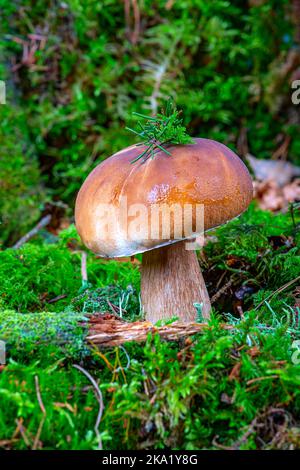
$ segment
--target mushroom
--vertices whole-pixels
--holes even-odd
[[[77,230],[84,244],[98,255],[111,258],[129,256],[139,253],[143,253],[141,273],[141,296],[146,319],[154,323],[161,319],[177,317],[183,322],[195,321],[196,313],[195,304],[201,304],[203,319],[209,320],[211,307],[209,297],[195,251],[188,249],[187,241],[208,230],[221,225],[245,211],[251,201],[253,192],[251,178],[246,167],[236,154],[224,145],[210,139],[196,138],[192,144],[180,145],[170,145],[168,149],[172,156],[158,149],[153,158],[133,162],[144,149],[142,145],[133,145],[115,154],[98,165],[86,179],[77,196],[75,211],[75,221]],[[204,224],[199,228],[197,224],[197,207],[204,207]],[[185,208],[189,208],[188,212],[192,221],[183,232]]]

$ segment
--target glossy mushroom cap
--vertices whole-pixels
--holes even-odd
[[[148,158],[145,163],[141,160],[131,163],[146,147],[140,146],[131,146],[115,154],[98,165],[86,179],[77,196],[75,211],[76,228],[84,244],[93,251],[104,257],[128,256],[194,236],[196,222],[178,239],[178,220],[172,225],[168,238],[163,238],[164,224],[170,224],[170,219],[165,222],[168,217],[159,219],[159,231],[155,240],[151,235],[152,209],[181,208],[192,206],[193,219],[196,213],[195,207],[199,204],[204,205],[204,231],[220,225],[244,212],[252,199],[253,191],[251,177],[245,165],[236,154],[224,145],[212,140],[196,138],[192,144],[168,146],[171,157],[162,151],[157,152],[153,159]],[[171,221],[173,216],[171,211]]]

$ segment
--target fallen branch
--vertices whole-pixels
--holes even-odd
[[[51,220],[51,216],[52,215],[48,214],[40,220],[38,224],[18,241],[12,246],[12,249],[18,249],[28,241],[34,236],[43,228],[49,224]]]
[[[260,302],[254,309],[254,310],[258,310],[266,301],[270,301],[270,299],[279,293],[282,292],[296,282],[300,280],[300,276],[299,276],[285,284],[273,292]]]
[[[211,304],[215,303],[223,294],[225,294],[234,283],[234,281],[233,279],[229,279],[229,281],[214,294],[211,298]]]
[[[63,299],[67,297],[67,294],[61,294],[63,295],[59,295],[54,298],[51,299],[46,302],[49,304],[51,304]]]
[[[92,345],[99,347],[109,347],[120,346],[128,342],[145,342],[149,334],[151,335],[158,334],[163,340],[175,341],[204,331],[213,328],[206,323],[189,322],[185,323],[178,321],[158,327],[147,321],[128,322],[114,314],[107,312],[90,314],[70,312],[40,312],[36,314],[29,313],[25,314],[11,311],[2,311],[0,315],[0,340],[4,340],[10,348],[22,348],[23,343],[28,348],[43,344],[52,344],[63,348],[65,354],[73,356],[81,353]],[[238,325],[231,323],[221,323],[220,328],[231,331],[238,330]],[[260,331],[274,331],[276,327],[265,325],[257,325]],[[298,330],[289,327],[286,332],[299,334]]]
[[[70,312],[40,312],[36,314],[30,313],[23,314],[18,312],[6,311],[0,313],[0,339],[5,341],[10,348],[22,349],[22,345],[34,348],[39,345],[46,344],[56,345],[63,348],[66,354],[74,355],[82,353],[85,347],[93,346],[102,347],[119,346],[129,341],[144,342],[149,334],[158,334],[165,340],[176,340],[200,332],[209,327],[206,323],[183,323],[178,321],[162,326],[155,326],[151,323],[146,321],[128,322],[108,312],[89,314]],[[223,329],[233,329],[231,324],[223,324]]]
[[[116,317],[109,314],[101,315],[92,316],[89,323],[89,333],[86,340],[98,346],[118,346],[130,341],[140,342],[144,342],[149,334],[159,334],[164,339],[174,341],[186,336],[190,336],[202,331],[209,326],[207,323],[198,323],[194,322],[188,323],[184,323],[177,321],[167,325],[161,326],[155,326],[150,322],[144,321],[140,321],[129,323],[120,321]],[[223,325],[224,329],[232,329],[233,325]]]

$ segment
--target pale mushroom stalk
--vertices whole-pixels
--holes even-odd
[[[196,315],[196,310],[194,304],[202,304],[202,316],[204,320],[209,320],[211,305],[206,287],[195,251],[186,249],[186,241],[179,242],[149,251],[143,254],[141,285],[141,292],[142,304],[146,314],[146,318],[153,323],[172,317],[178,317],[180,321],[187,322],[191,322],[195,321]]]

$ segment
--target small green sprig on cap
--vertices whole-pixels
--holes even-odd
[[[171,154],[166,147],[172,144],[184,144],[193,143],[193,139],[189,136],[180,116],[181,112],[176,107],[171,99],[166,102],[166,107],[154,117],[145,115],[135,112],[132,114],[138,117],[142,118],[144,122],[139,121],[138,124],[139,129],[137,130],[126,127],[126,129],[138,136],[143,140],[137,144],[139,146],[143,145],[147,148],[130,163],[134,163],[141,159],[145,162],[149,157],[153,158],[157,152],[162,151],[171,157]]]

